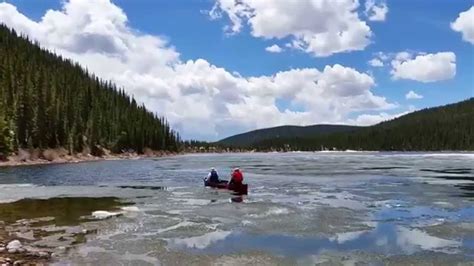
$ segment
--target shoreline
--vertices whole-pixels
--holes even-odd
[[[183,154],[178,152],[162,152],[151,155],[125,154],[114,154],[103,156],[81,155],[65,156],[57,159],[51,160],[47,160],[43,158],[22,160],[19,160],[11,156],[7,161],[0,161],[0,169],[4,168],[24,166],[48,165],[63,164],[71,164],[102,161],[127,160],[133,160],[147,158],[158,158],[171,157]]]
[[[48,265],[52,262],[53,258],[53,253],[51,252],[44,251],[40,249],[33,249],[22,245],[27,242],[25,239],[20,238],[13,235],[5,229],[5,223],[2,221],[0,221],[1,226],[0,229],[0,265]],[[18,246],[14,248],[9,247],[9,244],[16,241],[20,241]]]

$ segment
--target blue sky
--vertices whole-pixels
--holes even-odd
[[[358,6],[342,10],[343,6],[331,8],[319,7],[304,13],[306,18],[297,18],[306,10],[298,10],[298,4],[311,1],[302,0],[292,8],[278,7],[283,0],[265,1],[257,7],[249,3],[243,11],[235,11],[238,5],[226,6],[224,0],[133,0],[98,0],[95,4],[109,11],[111,7],[118,10],[105,17],[94,5],[94,1],[22,0],[8,0],[8,4],[17,8],[15,12],[4,5],[0,7],[0,21],[37,39],[47,48],[72,58],[107,79],[111,79],[124,87],[152,110],[164,115],[187,138],[213,140],[246,130],[283,124],[344,123],[366,125],[396,116],[412,110],[455,102],[474,96],[474,40],[468,39],[474,28],[474,8],[459,24],[460,29],[455,30],[452,25],[462,12],[471,11],[472,1],[418,0],[374,1],[372,6],[385,8],[384,16],[371,19],[366,7],[368,1],[360,0]],[[165,44],[149,46],[158,59],[162,52],[166,54],[162,69],[152,69],[153,61],[144,63],[151,68],[144,70],[133,64],[132,49],[122,51],[131,55],[120,61],[124,67],[108,71],[108,67],[116,57],[105,48],[87,47],[77,52],[76,45],[82,32],[90,38],[90,26],[94,32],[94,37],[109,38],[114,43],[125,43],[128,48],[137,37],[150,36]],[[343,31],[347,28],[371,33],[365,38],[355,35],[351,45],[342,44],[340,50],[331,50],[338,44],[324,43],[326,48],[311,48],[304,41],[303,48],[289,47],[293,41],[308,38],[319,42],[320,36],[334,30]],[[62,19],[68,24],[68,19],[78,20],[89,13],[92,22],[78,23],[67,28],[68,33],[52,22]],[[378,52],[383,54],[383,67],[372,67],[367,61],[378,57]],[[242,27],[230,32],[229,27],[236,24],[228,18],[233,15],[239,18]],[[271,54],[265,48],[276,44],[285,51]],[[66,15],[43,19],[49,9]],[[276,10],[276,16],[266,21],[264,15],[267,10]],[[293,28],[277,23],[286,15]],[[313,69],[318,73],[296,73],[292,70]],[[423,98],[407,99],[406,95],[411,91]],[[33,25],[25,25],[19,15],[24,16]],[[285,76],[277,80],[274,75],[283,71]],[[126,21],[115,20],[121,13],[126,17]],[[148,44],[140,42],[139,46],[146,52]],[[408,57],[397,59],[401,52],[409,53]],[[399,71],[398,79],[394,77],[393,71]],[[344,67],[326,69],[337,64]],[[128,80],[122,73],[126,71],[130,75]],[[357,23],[365,26],[350,28]],[[401,67],[397,70],[393,65],[398,63]],[[298,80],[309,78],[307,83]],[[209,13],[214,8],[216,16]],[[307,20],[315,22],[306,25]],[[307,100],[313,96],[318,99]],[[171,70],[164,68],[171,65]]]

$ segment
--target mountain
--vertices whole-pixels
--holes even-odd
[[[338,125],[325,125],[302,126],[281,126],[256,130],[232,136],[218,141],[217,144],[226,146],[241,147],[251,147],[261,142],[281,139],[298,138],[307,138],[327,134],[343,132],[352,132],[361,128],[356,126]]]
[[[464,101],[443,106],[425,109],[408,114],[392,120],[380,123],[376,125],[346,132],[342,132],[305,137],[291,136],[284,138],[270,138],[252,144],[253,148],[260,150],[289,149],[294,150],[319,150],[323,147],[334,148],[341,150],[387,150],[410,151],[455,150],[474,150],[474,97]]]
[[[157,116],[138,103],[122,89],[89,73],[79,65],[41,48],[36,44],[3,25],[0,25],[0,156],[21,149],[35,149],[64,148],[70,153],[80,152],[85,149],[93,152],[101,146],[116,152],[132,149],[140,153],[147,148],[155,150],[177,150],[180,142],[178,134],[172,130],[164,118]]]

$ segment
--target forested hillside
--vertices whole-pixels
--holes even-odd
[[[0,24],[0,153],[8,153],[21,148],[64,148],[71,153],[80,152],[87,148],[94,151],[98,145],[116,152],[132,149],[140,153],[146,148],[157,150],[177,150],[180,141],[177,133],[173,132],[164,118],[156,116],[115,85],[92,75],[76,64],[41,48],[37,45]]]
[[[304,138],[313,137],[318,135],[341,132],[351,132],[361,128],[360,127],[343,125],[314,125],[310,126],[283,126],[261,129],[256,130],[232,136],[219,141],[218,144],[222,145],[240,147],[251,147],[254,145],[263,141],[276,139],[299,138]]]
[[[414,112],[390,121],[384,122],[370,127],[362,128],[353,132],[327,134],[323,135],[304,138],[276,138],[265,140],[255,144],[254,147],[260,150],[285,149],[298,150],[318,150],[325,148],[343,150],[349,149],[356,150],[386,150],[409,151],[448,150],[474,150],[474,97],[458,103],[444,106],[426,109]]]

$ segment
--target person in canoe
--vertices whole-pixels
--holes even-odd
[[[229,183],[229,186],[233,185],[236,186],[241,186],[243,182],[243,175],[242,171],[238,168],[236,168],[232,171],[231,178],[231,179]]]
[[[217,170],[213,167],[212,167],[208,175],[207,180],[210,182],[214,183],[218,183],[220,182],[219,180],[219,176]]]

